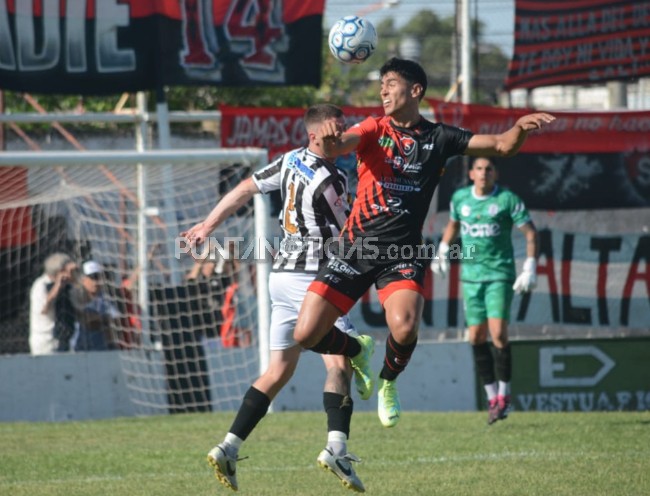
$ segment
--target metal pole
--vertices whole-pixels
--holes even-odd
[[[469,4],[470,0],[461,0],[461,33],[462,37],[461,44],[461,63],[462,85],[462,103],[471,103],[472,97],[472,83],[473,79],[472,75],[471,56],[472,36],[470,22],[470,8]]]
[[[142,328],[142,334],[143,344],[147,347],[151,347],[151,341],[148,286],[148,257],[147,217],[146,168],[142,163],[138,163],[136,171],[137,183],[137,195],[139,206],[137,220],[137,265],[131,270],[139,270],[138,281],[138,302],[140,310],[140,317]],[[146,150],[147,124],[146,116],[147,112],[146,94],[139,91],[136,95],[137,112],[141,118],[136,127],[136,150],[141,153]]]
[[[174,253],[175,240],[180,231],[177,220],[176,211],[174,186],[173,169],[171,164],[162,164],[163,196],[164,208],[161,215],[164,220],[167,227],[169,253]],[[164,87],[160,86],[156,89],[156,106],[159,150],[167,150],[171,149],[171,139],[169,115],[169,110],[166,98]],[[170,256],[169,259],[170,275],[170,283],[175,286],[180,286],[182,282],[182,277],[180,263],[175,258]]]
[[[260,250],[257,257],[256,264],[256,289],[258,304],[258,319],[259,372],[261,376],[269,366],[269,336],[271,304],[268,287],[270,271],[270,262],[266,260],[266,253]],[[254,212],[255,234],[256,242],[259,247],[263,248],[270,235],[268,220],[270,216],[270,210],[269,199],[267,195],[258,194],[254,196]]]

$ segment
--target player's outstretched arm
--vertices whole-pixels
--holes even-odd
[[[519,118],[513,127],[506,131],[500,134],[478,134],[473,136],[469,142],[465,154],[473,156],[499,156],[508,157],[516,154],[524,143],[530,131],[541,129],[555,120],[555,117],[550,114],[543,112],[528,114]]]
[[[210,233],[236,211],[247,203],[255,194],[259,193],[259,189],[250,176],[249,178],[243,180],[231,191],[226,194],[216,205],[204,221],[197,224],[186,231],[180,233],[180,236],[185,237],[192,247],[203,243]]]

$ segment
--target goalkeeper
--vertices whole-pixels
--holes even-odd
[[[460,189],[453,194],[450,205],[450,217],[438,249],[438,255],[432,262],[433,273],[444,277],[449,270],[449,260],[455,253],[450,251],[450,245],[460,233],[464,256],[461,261],[461,274],[466,324],[468,328],[476,369],[486,391],[489,407],[488,425],[508,417],[510,406],[510,389],[512,362],[507,329],[513,292],[528,292],[535,288],[536,280],[537,231],[521,199],[512,192],[502,188],[496,183],[497,172],[493,163],[485,158],[476,158],[468,174],[474,184]],[[515,279],[515,266],[511,233],[514,224],[526,237],[526,257],[521,274]],[[495,352],[493,356],[487,340],[489,330]]]

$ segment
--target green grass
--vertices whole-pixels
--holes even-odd
[[[487,427],[485,413],[405,413],[399,425],[393,429],[383,429],[374,413],[355,413],[349,449],[365,461],[355,467],[369,494],[397,496],[407,495],[492,496],[575,495],[602,496],[624,495],[641,496],[650,494],[650,412],[628,413],[515,413],[506,421]],[[204,456],[221,439],[232,421],[233,413],[217,413],[62,423],[0,423],[0,494],[14,496],[33,495],[121,495],[194,496],[232,493],[215,480]],[[319,469],[314,462],[326,439],[324,413],[287,413],[268,414],[239,453],[250,458],[238,464],[239,494],[261,496],[355,494],[343,488],[333,475]]]

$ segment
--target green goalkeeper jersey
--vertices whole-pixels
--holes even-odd
[[[519,227],[531,221],[529,214],[523,201],[515,194],[496,185],[492,193],[482,197],[475,194],[473,185],[460,189],[453,194],[450,205],[450,218],[460,223],[460,237],[463,245],[461,267],[461,280],[469,282],[514,281],[516,275],[511,235],[513,225]],[[453,257],[452,251],[449,257]]]

